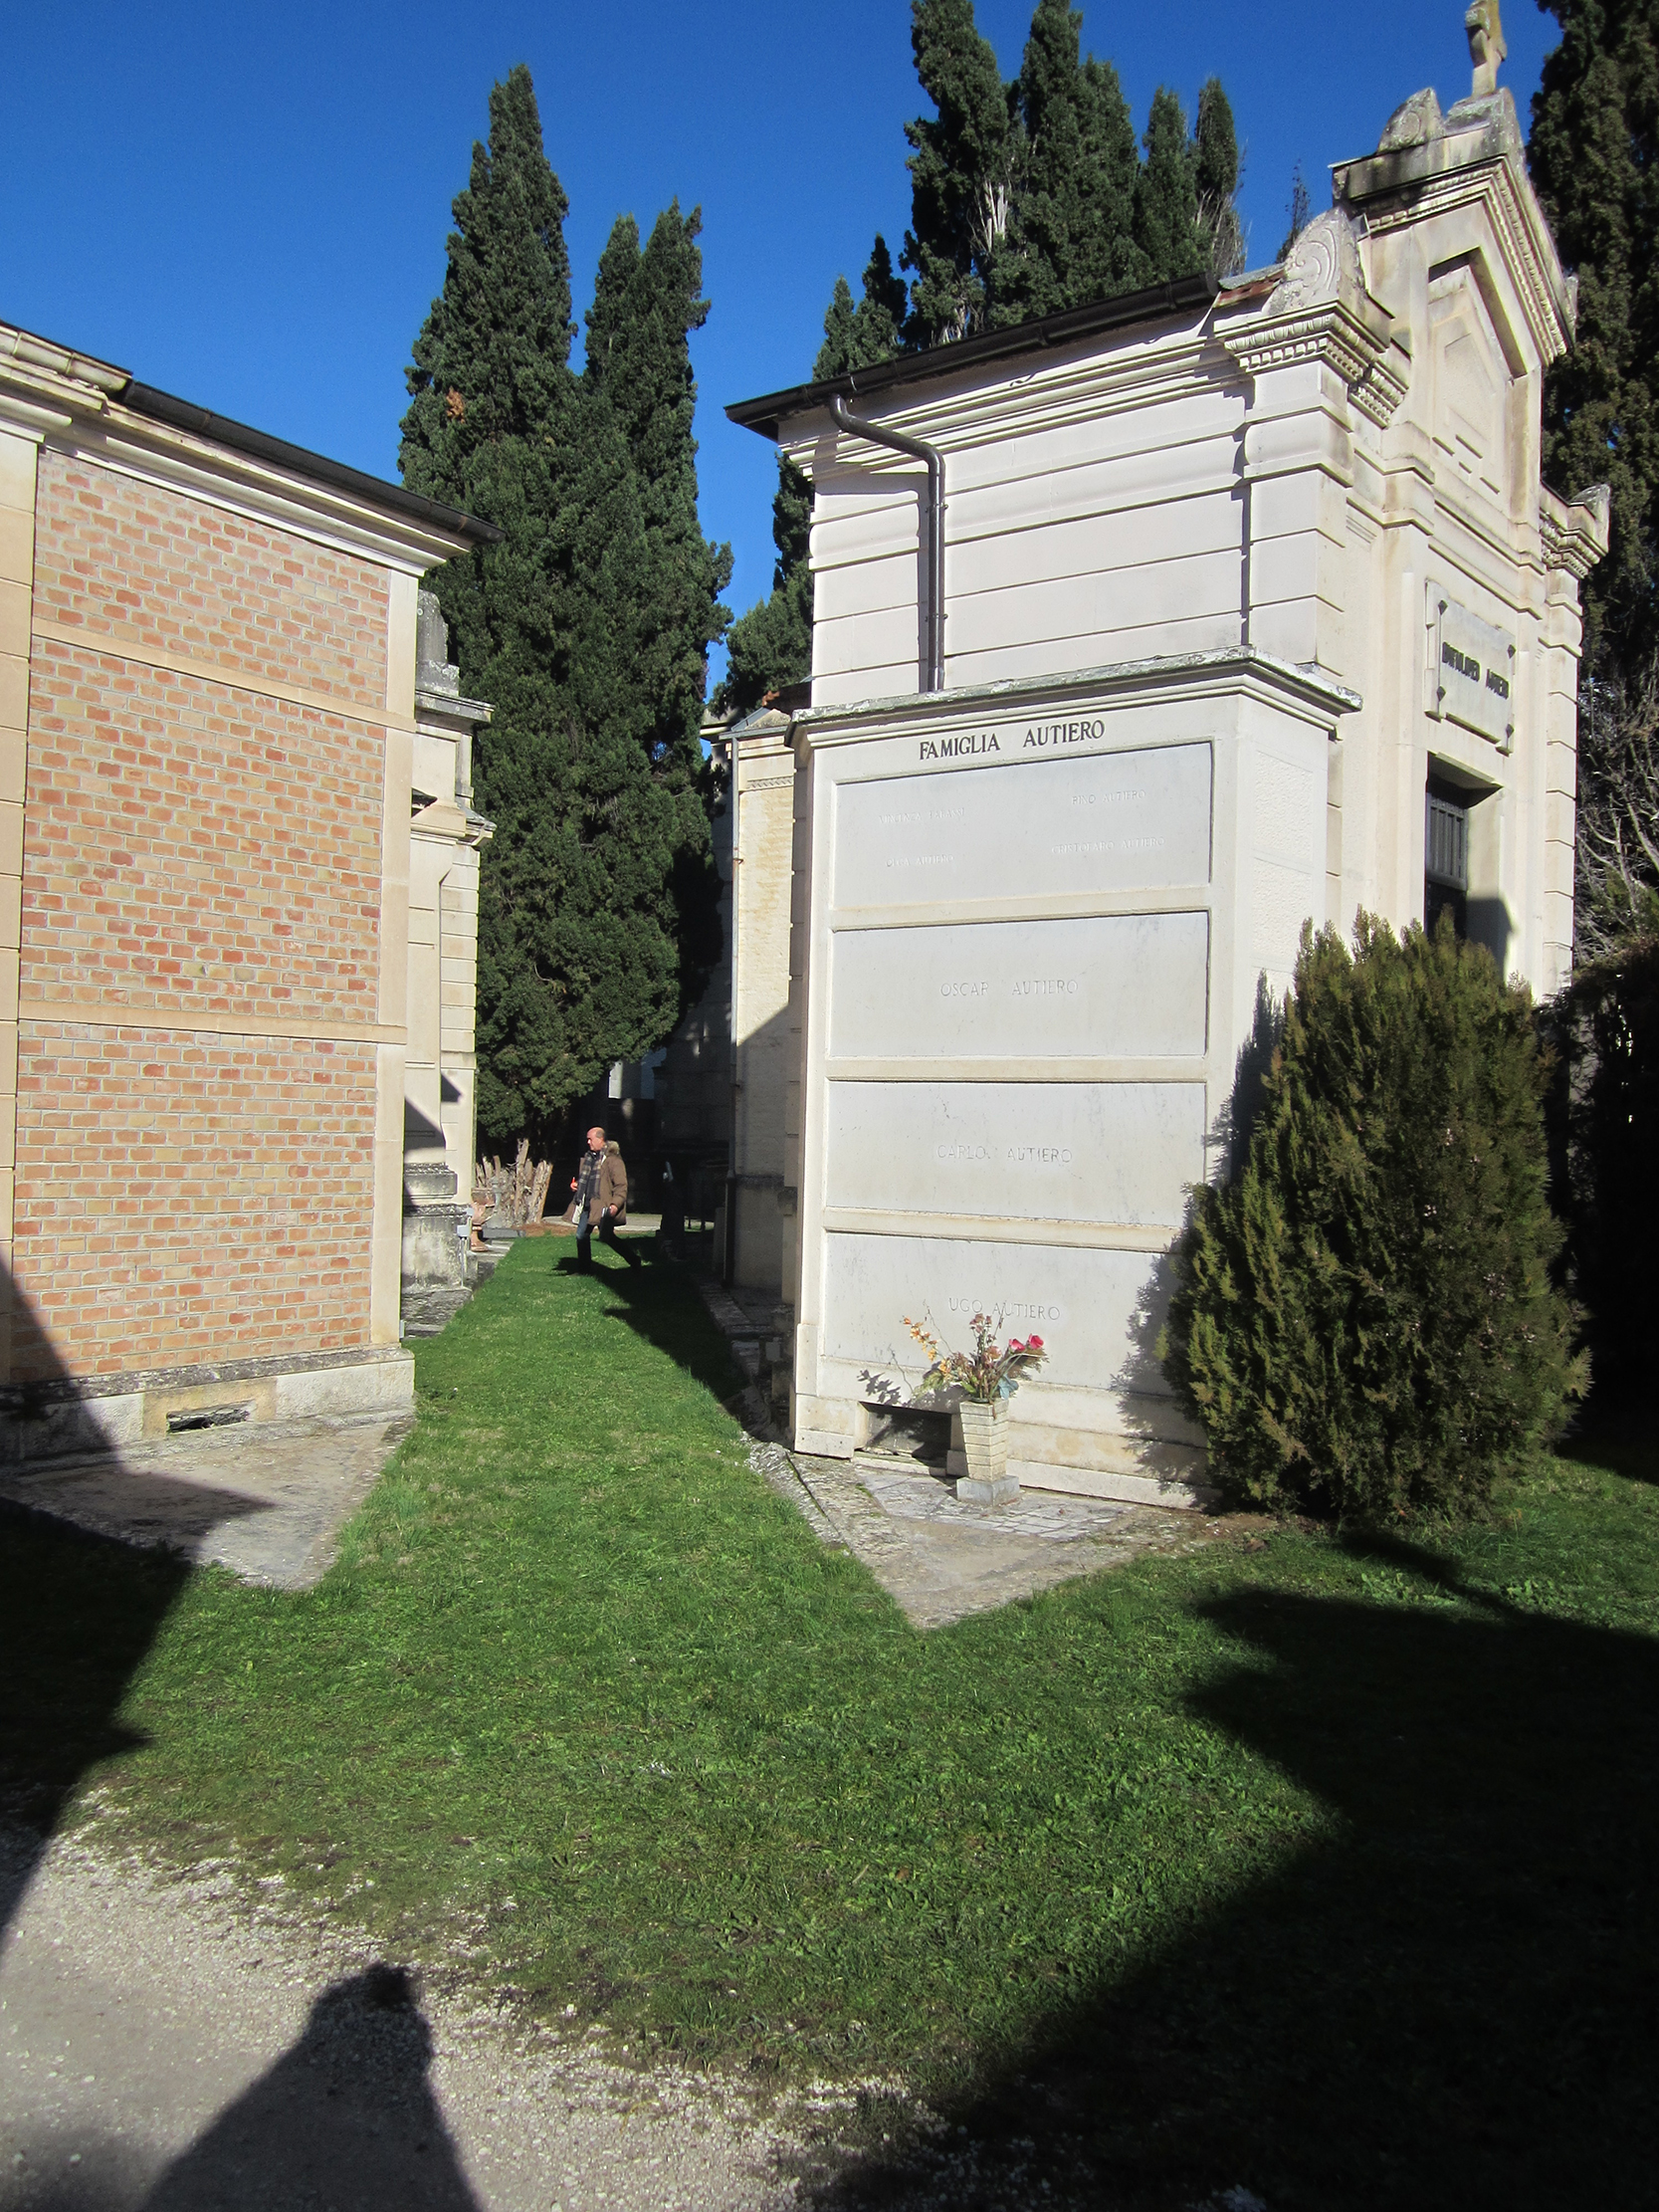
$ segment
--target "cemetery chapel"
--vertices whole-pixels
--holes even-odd
[[[726,1263],[734,1282],[777,1296],[792,1346],[791,1424],[798,1447],[844,1457],[869,1443],[893,1391],[914,1389],[924,1363],[902,1321],[926,1313],[958,1346],[976,1310],[1046,1339],[1050,1364],[1011,1403],[1010,1469],[1028,1486],[1176,1504],[1204,1494],[1201,1442],[1174,1409],[1153,1353],[1186,1189],[1223,1168],[1228,1106],[1263,989],[1285,994],[1305,923],[1349,929],[1360,907],[1401,928],[1441,914],[1544,996],[1561,985],[1571,957],[1579,582],[1607,547],[1607,493],[1541,482],[1544,372],[1572,340],[1573,295],[1530,181],[1493,5],[1470,10],[1473,89],[1447,109],[1421,91],[1393,113],[1375,150],[1335,168],[1333,206],[1303,229],[1281,265],[1219,284],[1200,277],[731,406],[732,419],[773,440],[811,479],[814,617],[810,707],[756,717],[732,734],[733,1149]]]

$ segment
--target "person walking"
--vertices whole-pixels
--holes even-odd
[[[593,1127],[587,1133],[587,1148],[571,1188],[575,1196],[571,1212],[576,1225],[577,1265],[579,1272],[591,1270],[591,1240],[594,1230],[632,1269],[640,1265],[639,1255],[629,1246],[620,1245],[615,1234],[616,1226],[627,1218],[627,1175],[617,1142],[607,1142],[603,1128]]]

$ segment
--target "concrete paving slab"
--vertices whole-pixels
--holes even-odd
[[[797,1506],[822,1542],[852,1552],[920,1629],[935,1629],[1151,1553],[1187,1552],[1214,1540],[1225,1526],[1218,1518],[1189,1511],[1024,1493],[1000,1509],[960,1503],[940,1477],[799,1453],[763,1437],[751,1445],[751,1461],[774,1489]]]
[[[412,1424],[411,1417],[374,1417],[245,1425],[188,1432],[104,1453],[0,1472],[0,1496],[102,1535],[143,1546],[166,1547],[198,1564],[216,1562],[255,1585],[292,1589],[310,1587],[327,1571],[343,1529]]]

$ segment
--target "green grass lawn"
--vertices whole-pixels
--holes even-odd
[[[1654,2174],[1659,1490],[1653,1453],[1556,1461],[1529,1477],[1478,1527],[1415,1540],[1280,1530],[1101,1577],[924,1636],[848,1556],[826,1552],[749,1468],[723,1345],[678,1271],[567,1273],[551,1240],[523,1243],[441,1338],[418,1347],[419,1423],[315,1591],[271,1595],[20,1517],[5,1522],[3,1753],[15,1801],[42,1817],[102,1784],[136,1829],[184,1860],[234,1846],[251,1868],[342,1904],[392,1953],[443,1960],[460,1930],[476,1973],[550,2018],[605,2021],[625,2043],[781,2072],[899,2073],[995,2136],[1041,2125],[1116,2203],[1190,2204],[1201,2190],[1246,2183],[1271,2206],[1635,2203]]]

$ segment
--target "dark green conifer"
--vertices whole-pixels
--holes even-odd
[[[1022,139],[1007,245],[994,267],[988,325],[1001,328],[1139,287],[1144,273],[1132,236],[1138,160],[1133,123],[1113,67],[1080,58],[1081,17],[1063,0],[1039,0],[1017,83]]]
[[[529,72],[518,66],[490,96],[490,143],[475,148],[470,186],[457,200],[445,284],[416,342],[400,460],[407,484],[498,523],[504,541],[444,565],[430,579],[446,612],[465,687],[496,709],[475,750],[475,791],[498,828],[483,857],[479,968],[479,1124],[492,1142],[544,1133],[566,1103],[592,1087],[610,1060],[637,1057],[668,1034],[688,987],[684,912],[706,869],[707,820],[692,780],[696,744],[688,660],[710,622],[709,548],[696,565],[684,521],[690,416],[689,371],[677,372],[674,321],[698,290],[677,214],[658,274],[639,284],[620,245],[602,287],[601,327],[641,387],[620,412],[602,372],[589,387],[571,375],[569,276],[561,229],[566,201],[545,158]],[[677,556],[693,563],[692,587],[664,578]]]
[[[1150,280],[1145,259],[1134,236],[1135,201],[1141,166],[1133,118],[1114,64],[1090,57],[1083,63],[1084,110],[1083,154],[1085,173],[1095,180],[1079,211],[1073,238],[1072,305],[1142,289]]]
[[[1240,170],[1236,130],[1230,105],[1218,78],[1210,77],[1200,90],[1193,149],[1198,228],[1209,272],[1220,279],[1238,273],[1244,262],[1244,238],[1236,206]]]
[[[1207,253],[1198,226],[1198,200],[1194,158],[1187,139],[1185,114],[1176,94],[1161,86],[1154,94],[1144,138],[1145,160],[1138,181],[1134,237],[1146,261],[1149,283],[1170,282],[1203,272]]]
[[[1237,1501],[1378,1515],[1473,1504],[1557,1428],[1584,1375],[1571,1350],[1574,1318],[1550,1278],[1562,1236],[1548,1205],[1543,1101],[1548,1075],[1526,991],[1506,988],[1486,950],[1457,942],[1447,919],[1432,939],[1412,928],[1401,943],[1384,924],[1360,916],[1351,957],[1335,930],[1305,934],[1293,992],[1244,1156],[1225,1186],[1200,1188],[1181,1247],[1162,1356],[1179,1401],[1207,1436],[1213,1472]]]
[[[677,202],[660,215],[642,251],[633,217],[619,218],[600,261],[593,305],[587,316],[587,356],[583,379],[588,395],[608,399],[632,460],[648,561],[636,617],[640,657],[634,681],[651,702],[649,749],[653,763],[683,788],[702,766],[698,733],[704,704],[708,650],[730,620],[718,598],[732,571],[729,548],[712,546],[702,536],[697,501],[695,390],[689,335],[706,322],[710,304],[701,297],[700,211],[683,218]]]
[[[727,669],[714,702],[722,711],[748,714],[769,694],[805,680],[811,663],[812,585],[807,560],[810,539],[810,484],[787,455],[779,455],[772,533],[777,553],[772,592],[736,621],[729,635]],[[862,295],[856,306],[845,277],[838,277],[824,324],[824,337],[814,365],[814,379],[828,379],[893,356],[906,305],[906,287],[894,271],[886,240],[878,233],[863,279]]]
[[[1577,272],[1577,343],[1548,374],[1545,398],[1545,472],[1550,483],[1569,494],[1601,481],[1612,490],[1612,551],[1583,584],[1588,658],[1598,674],[1614,684],[1638,681],[1659,642],[1659,0],[1550,0],[1564,35],[1545,61],[1529,145],[1530,167],[1566,267]]]
[[[908,345],[924,347],[967,334],[982,326],[994,263],[1004,248],[1019,142],[1015,87],[1003,85],[994,51],[976,29],[971,0],[913,0],[913,52],[920,82],[937,112],[907,123],[913,207],[900,265],[915,272],[905,335]]]

